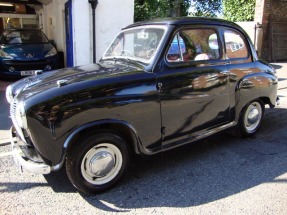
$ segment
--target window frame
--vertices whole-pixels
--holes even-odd
[[[185,26],[183,27],[177,28],[173,33],[167,43],[168,44],[165,50],[164,55],[164,60],[168,66],[175,67],[175,66],[186,65],[193,65],[195,66],[199,64],[210,64],[217,63],[217,62],[225,60],[223,49],[223,45],[224,45],[222,41],[220,27],[218,26]],[[213,30],[217,37],[219,57],[217,58],[219,59],[196,60],[184,61],[183,60],[177,61],[171,61],[167,59],[168,53],[173,40],[175,36],[179,35],[181,31],[185,31],[183,30]],[[181,59],[183,59],[182,55],[184,54],[181,51]],[[181,49],[180,45],[179,46]]]
[[[245,33],[242,32],[237,29],[228,27],[223,27],[221,30],[222,37],[224,50],[224,57],[226,61],[244,61],[250,59],[250,63],[251,62],[253,61],[252,54],[252,50],[251,50],[249,41],[246,37]],[[227,57],[227,48],[226,46],[227,44],[225,40],[225,33],[226,31],[230,31],[239,34],[243,40],[244,43],[247,51],[247,55],[246,57],[230,58]]]

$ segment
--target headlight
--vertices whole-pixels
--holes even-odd
[[[27,120],[26,116],[25,107],[23,102],[19,102],[17,105],[16,110],[16,120],[19,126],[23,128],[27,129]]]
[[[13,57],[1,49],[0,50],[0,57],[4,58],[13,59]]]
[[[13,99],[13,94],[11,85],[9,85],[6,89],[6,101],[7,99],[8,103],[12,104],[11,103]]]
[[[53,56],[57,54],[57,50],[54,48],[52,48],[45,56],[45,57],[49,57]]]

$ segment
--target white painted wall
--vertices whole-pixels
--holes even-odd
[[[255,27],[256,23],[252,21],[248,21],[250,22],[236,22],[236,24],[237,24],[243,28],[249,36],[252,41],[253,45],[254,43]]]
[[[119,32],[122,28],[128,25],[133,23],[134,17],[134,0],[99,0],[99,1],[96,11],[96,35],[97,33],[96,44],[97,50],[96,55],[98,61]]]
[[[87,0],[86,1],[80,0],[73,0],[73,12],[72,10],[73,16],[73,31],[74,53],[74,64],[77,65],[81,65],[88,64],[92,62],[92,39],[91,34],[92,28],[91,9],[90,5]]]
[[[99,60],[116,35],[120,30],[122,28],[132,23],[134,18],[134,0],[98,0],[98,5],[96,9],[96,53],[97,61]],[[92,63],[93,56],[92,19],[92,10],[88,0],[72,0],[73,4],[73,23],[74,57],[74,65],[77,66]],[[47,34],[48,38],[54,40],[59,50],[66,52],[65,42],[64,7],[66,0],[54,0],[48,4],[43,5],[43,9],[39,10],[38,13],[42,13],[43,21],[43,31]]]

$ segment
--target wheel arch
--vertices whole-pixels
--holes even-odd
[[[64,143],[63,148],[63,154],[62,159],[64,159],[66,154],[68,150],[72,149],[74,145],[81,136],[89,133],[94,131],[95,133],[106,132],[111,132],[116,134],[123,138],[128,144],[128,146],[133,153],[140,154],[141,152],[141,142],[134,127],[132,126],[128,123],[124,121],[111,119],[105,119],[107,120],[102,120],[86,124],[76,129],[69,135]]]

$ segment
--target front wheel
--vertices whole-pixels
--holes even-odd
[[[259,129],[260,128],[264,113],[264,106],[261,102],[256,100],[252,102],[245,106],[240,117],[237,127],[235,129],[236,136],[247,137],[249,137],[255,134]]]
[[[129,157],[127,146],[125,141],[120,137],[112,133],[103,133],[101,134],[94,134],[84,139],[67,154],[66,163],[66,169],[68,177],[76,188],[82,192],[87,193],[97,193],[107,189],[114,185],[121,177],[126,170],[128,165]]]

